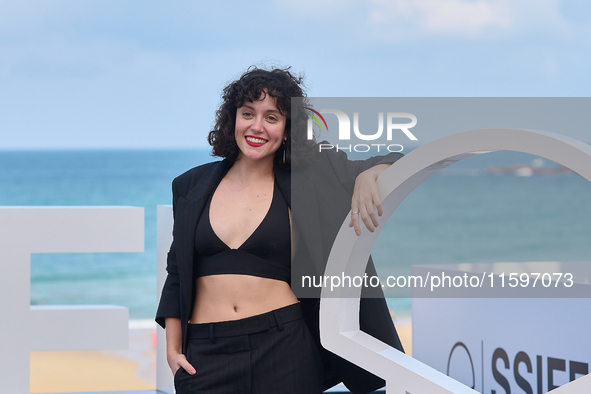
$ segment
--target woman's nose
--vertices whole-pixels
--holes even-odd
[[[251,130],[258,132],[261,132],[263,129],[263,119],[255,118],[251,126]]]

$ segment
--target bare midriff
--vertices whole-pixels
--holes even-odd
[[[262,314],[286,306],[297,303],[298,299],[293,295],[289,284],[281,280],[238,274],[224,274],[204,276],[197,279],[196,296],[190,322],[194,324],[215,322],[237,320],[252,316]]]

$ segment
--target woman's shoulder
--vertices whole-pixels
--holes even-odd
[[[217,169],[221,169],[227,165],[227,160],[223,160],[219,161],[216,161],[203,164],[188,170],[175,178],[173,181],[173,189],[178,190],[181,194],[183,190],[187,191],[191,189],[204,175],[208,174]]]
[[[222,164],[225,161],[216,161],[203,164],[192,168],[186,171],[175,178],[175,181],[182,181],[184,180],[202,176],[202,175],[210,170],[215,167]]]

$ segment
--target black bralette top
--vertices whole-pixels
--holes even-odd
[[[264,219],[246,241],[236,249],[231,249],[214,233],[210,222],[209,215],[212,193],[197,224],[195,239],[195,248],[199,257],[196,263],[195,271],[196,277],[221,274],[241,274],[280,280],[290,283],[291,265],[291,243],[288,207],[279,189],[275,183],[271,205]]]

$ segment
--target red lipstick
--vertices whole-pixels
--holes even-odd
[[[259,147],[264,145],[264,144],[268,141],[261,138],[256,137],[252,136],[245,136],[245,140],[248,145],[252,147]],[[259,140],[263,140],[265,141],[261,143],[250,141],[249,138],[255,138]]]

